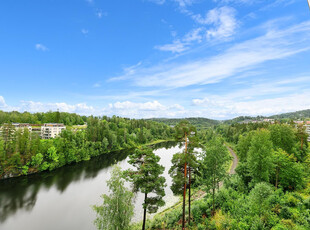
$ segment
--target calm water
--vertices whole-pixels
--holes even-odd
[[[99,195],[109,192],[106,186],[106,182],[110,177],[110,173],[115,162],[118,162],[122,169],[126,169],[130,167],[127,162],[129,151],[122,151],[112,154],[98,157],[86,162],[64,167],[49,173],[42,173],[25,177],[0,181],[0,230],[15,230],[24,229],[38,230],[73,229],[77,230],[96,229],[93,223],[95,216],[95,212],[91,209],[91,205],[97,204],[101,204],[102,200]],[[171,165],[171,159],[174,153],[182,150],[174,143],[166,143],[154,146],[155,153],[162,158],[160,162],[165,168],[164,175],[167,183],[165,200],[167,201],[166,207],[173,205],[179,199],[172,194],[170,189],[171,181],[168,171]],[[138,221],[142,219],[142,211],[143,195],[138,193],[135,203],[135,215],[134,220]]]

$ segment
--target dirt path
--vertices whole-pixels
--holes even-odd
[[[230,175],[235,174],[235,170],[237,166],[238,162],[238,159],[235,153],[230,147],[226,146],[230,153],[233,158],[233,162],[230,169],[229,173]]]
[[[235,174],[235,170],[237,166],[238,162],[238,160],[237,156],[233,150],[229,147],[225,145],[229,151],[232,157],[233,157],[233,161],[230,168],[229,173],[230,175]],[[194,195],[193,193],[191,201],[198,200],[199,200],[203,198],[206,194],[206,192],[202,190],[198,190]],[[173,209],[178,206],[182,204],[182,202],[180,201],[174,205],[173,206],[168,208],[162,212],[160,213],[162,214],[166,212],[169,210]],[[223,186],[223,182],[220,182],[219,187],[221,188]]]
[[[229,151],[232,157],[233,157],[233,161],[230,168],[229,173],[231,175],[236,173],[235,170],[237,166],[238,162],[238,160],[237,156],[233,150],[229,147],[225,145]],[[193,196],[193,200],[198,200],[204,197],[206,193],[205,191],[200,190],[195,194]],[[221,188],[223,186],[223,182],[222,180],[219,184],[219,188]]]

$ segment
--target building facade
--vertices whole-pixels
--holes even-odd
[[[29,132],[32,132],[32,128],[30,124],[26,123],[14,123],[10,124],[4,123],[6,124],[2,124],[4,125],[0,127],[0,135],[2,135],[2,133],[6,132],[10,130],[11,130],[12,133],[14,133],[19,130],[21,130],[22,134],[25,128],[28,129]]]
[[[310,124],[306,124],[308,125],[305,125],[307,134],[308,134],[308,138],[307,141],[310,142]]]
[[[30,133],[31,131],[32,133],[32,126],[30,124],[26,123],[12,123],[12,124],[15,128],[15,130],[21,130],[23,131],[26,127]]]
[[[47,123],[42,126],[41,127],[41,138],[44,139],[48,139],[57,137],[62,131],[66,129],[67,128],[63,125],[65,124],[55,123]]]

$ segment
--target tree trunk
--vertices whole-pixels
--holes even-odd
[[[278,183],[279,171],[279,167],[277,167],[276,174],[276,182],[275,187],[278,188]]]
[[[215,188],[213,188],[213,196],[212,194],[213,198],[213,207],[212,210],[213,208],[212,212],[212,216],[214,216],[215,212]]]
[[[186,229],[185,228],[185,207],[186,191],[186,187],[187,171],[187,162],[185,162],[184,169],[184,183],[183,200],[183,209],[182,226],[182,230]],[[187,153],[187,135],[185,132],[185,156]]]
[[[145,230],[146,216],[146,206],[144,209],[143,223],[142,230]],[[145,204],[147,197],[147,193],[145,193],[145,197],[144,202]]]
[[[189,165],[188,169],[189,167],[189,191],[188,204],[189,214],[188,225],[190,225],[191,215],[191,169]]]

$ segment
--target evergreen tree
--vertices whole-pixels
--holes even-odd
[[[180,123],[175,126],[175,137],[176,141],[184,142],[185,144],[184,155],[186,155],[181,158],[183,158],[184,168],[183,172],[184,174],[184,178],[183,197],[183,208],[182,225],[182,229],[185,229],[185,204],[186,194],[187,178],[187,174],[188,168],[187,170],[188,163],[188,159],[189,159],[187,155],[189,146],[188,146],[191,141],[196,144],[195,140],[196,132],[196,128],[192,125],[186,120],[182,120]],[[194,146],[190,147],[193,149]],[[190,214],[190,209],[189,212]]]
[[[135,167],[135,170],[130,169],[125,172],[129,181],[133,183],[135,192],[140,191],[145,194],[143,206],[144,210],[143,223],[142,229],[145,229],[146,216],[146,212],[153,213],[157,212],[158,208],[166,203],[162,200],[165,195],[164,186],[165,188],[165,178],[161,175],[164,171],[164,166],[159,165],[160,157],[155,155],[150,147],[143,149],[137,149],[133,154],[129,156],[130,158],[128,162]],[[151,193],[156,195],[154,196],[149,196]]]
[[[130,230],[130,221],[133,216],[134,212],[133,200],[134,194],[127,189],[124,185],[124,181],[122,175],[121,168],[115,165],[111,174],[111,179],[107,181],[107,184],[111,193],[110,195],[102,195],[103,200],[103,204],[98,206],[94,204],[93,209],[97,212],[97,217],[94,222],[98,230]]]
[[[220,139],[215,138],[210,141],[209,146],[205,149],[203,158],[202,177],[203,181],[206,186],[206,190],[209,194],[210,190],[212,193],[212,215],[216,214],[215,213],[215,192],[218,187],[220,182],[224,179],[227,174],[226,167],[227,163],[231,158],[226,147],[225,147]]]

